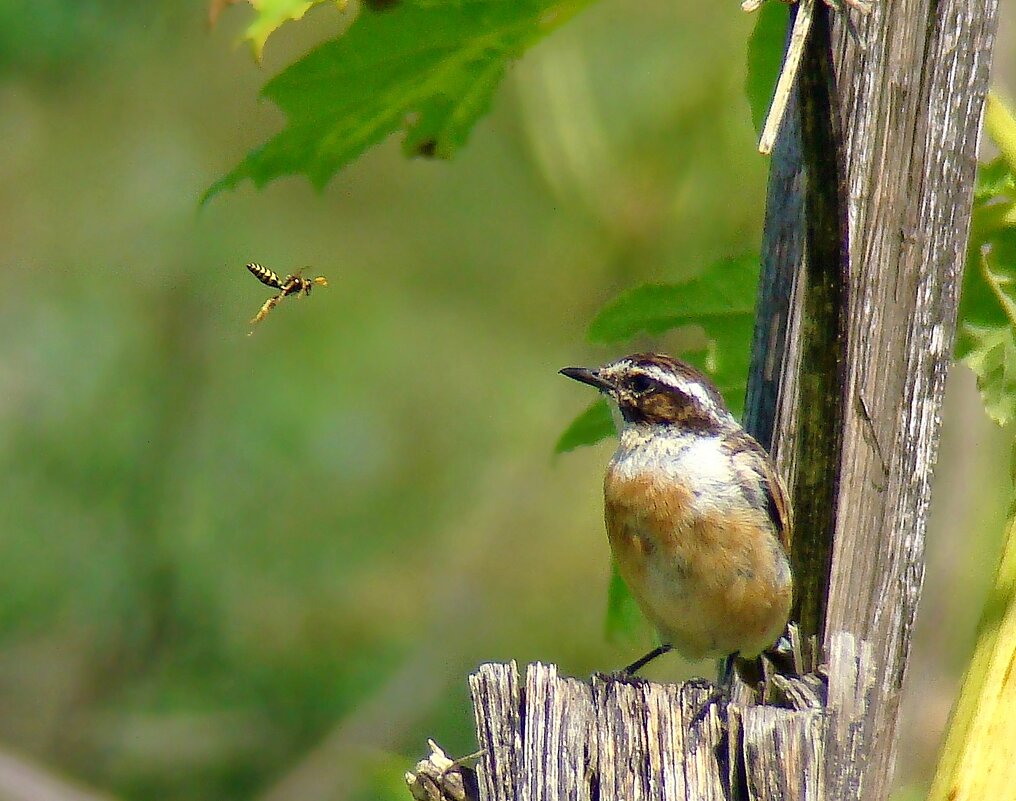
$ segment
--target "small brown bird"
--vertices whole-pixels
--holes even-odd
[[[646,617],[655,625],[664,644],[627,668],[633,671],[673,647],[690,659],[736,654],[752,658],[776,642],[787,623],[792,597],[792,578],[788,554],[792,521],[786,489],[764,448],[747,433],[727,409],[720,393],[703,373],[682,361],[661,354],[641,353],[622,358],[597,369],[566,367],[561,374],[597,388],[616,403],[624,421],[619,444],[607,468],[604,485],[606,531],[618,569]]]

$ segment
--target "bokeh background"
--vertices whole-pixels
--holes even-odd
[[[225,194],[199,210],[203,189],[282,124],[278,112],[255,97],[264,80],[346,23],[334,8],[321,7],[272,38],[260,67],[238,41],[250,10],[237,5],[210,32],[204,0],[40,0],[0,6],[0,505],[0,799],[322,800],[407,798],[401,777],[432,735],[455,755],[474,749],[465,677],[481,660],[545,660],[577,676],[624,665],[649,644],[648,633],[612,644],[602,634],[609,557],[601,523],[600,479],[609,443],[552,459],[556,435],[591,399],[556,370],[618,355],[584,344],[584,329],[600,305],[637,281],[678,279],[719,258],[758,250],[766,176],[740,89],[749,19],[732,3],[603,0],[518,62],[463,154],[452,163],[405,162],[394,139],[364,157],[318,194],[301,178]],[[956,367],[949,387],[928,544],[928,571],[907,695],[897,778],[899,797],[916,796],[927,782],[995,562],[1008,500],[1009,437],[984,419],[970,374]],[[305,265],[331,278],[331,287],[277,309],[251,338],[246,322],[268,295],[242,268],[254,259],[283,272]],[[1006,7],[995,82],[1013,92],[1012,17]],[[649,674],[670,681],[713,669],[669,658]]]

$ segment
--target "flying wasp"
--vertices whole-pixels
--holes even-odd
[[[304,279],[301,275],[302,270],[282,278],[275,272],[257,263],[248,263],[246,267],[260,282],[274,289],[280,290],[277,294],[267,299],[258,312],[250,321],[253,326],[263,320],[284,297],[292,296],[309,295],[314,285],[328,286],[328,280],[323,276],[318,276],[312,279]]]

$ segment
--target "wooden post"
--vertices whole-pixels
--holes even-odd
[[[492,801],[523,799],[886,799],[891,786],[898,709],[923,573],[924,535],[944,384],[950,361],[967,238],[977,147],[996,24],[997,0],[878,0],[871,14],[857,21],[862,45],[837,21],[824,44],[825,5],[816,4],[816,23],[801,82],[773,157],[759,305],[746,424],[774,453],[792,483],[822,497],[795,536],[795,560],[804,603],[805,634],[813,626],[822,639],[826,685],[811,693],[786,692],[793,709],[720,702],[701,684],[664,685],[602,676],[587,682],[559,677],[553,667],[532,664],[520,678],[514,665],[484,665],[470,678],[482,757],[478,770],[480,797]],[[823,361],[803,345],[803,336],[827,336],[840,347],[816,381],[798,379]],[[819,444],[833,442],[838,452],[821,463],[802,464],[799,442],[803,426]],[[844,304],[847,328],[839,339],[822,322],[822,305]],[[816,130],[825,124],[845,159],[837,165],[835,145],[823,155]],[[834,411],[802,421],[801,407],[811,411],[820,402]],[[841,300],[821,300],[822,283],[832,281]],[[830,57],[833,68],[824,79],[814,59]],[[817,285],[821,302],[808,302]],[[836,87],[823,106],[821,92]]]
[[[897,718],[924,569],[924,543],[932,473],[940,434],[940,409],[952,353],[969,228],[976,157],[997,22],[998,0],[880,1],[867,28],[868,48],[861,50],[841,31],[837,72],[842,95],[849,214],[851,222],[851,338],[847,357],[848,386],[841,482],[825,633],[826,643],[845,635],[871,649],[877,680],[868,699],[844,694],[834,710],[839,719],[857,727],[865,749],[854,759],[837,764],[836,797],[880,800],[889,794],[895,759]],[[830,654],[830,708],[833,703],[832,679],[842,671],[835,648]]]

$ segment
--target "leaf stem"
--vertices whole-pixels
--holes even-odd
[[[998,275],[992,271],[988,263],[988,256],[986,248],[982,248],[980,254],[980,264],[983,277],[997,299],[1008,319],[1010,327],[1016,329],[1016,305],[1003,290],[1003,283],[1013,283],[1007,276]]]

